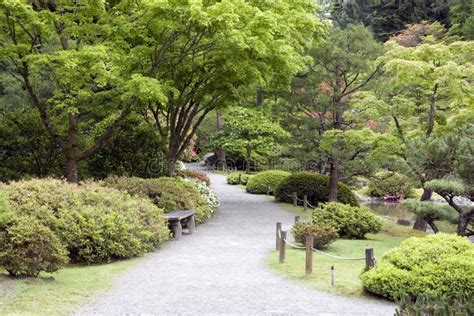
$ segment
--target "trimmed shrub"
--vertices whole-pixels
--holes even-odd
[[[313,236],[313,247],[317,249],[322,249],[327,248],[327,246],[338,238],[338,234],[336,230],[332,227],[321,224],[316,224],[305,222],[300,222],[295,224],[292,228],[291,232],[295,239],[295,241],[304,244],[306,243],[306,236]]]
[[[269,171],[264,171],[257,174],[250,178],[247,183],[246,187],[246,191],[250,193],[257,194],[266,194],[268,189],[272,195],[276,188],[286,177],[290,176],[290,173],[284,171],[276,170],[267,170]]]
[[[211,188],[201,181],[195,179],[189,178],[188,179],[184,179],[184,181],[193,185],[198,189],[201,194],[203,198],[212,209],[215,210],[219,208],[220,206],[220,201],[216,192]]]
[[[58,236],[60,241],[68,251],[70,260],[74,262],[96,263],[131,257],[152,250],[169,236],[166,220],[163,215],[163,210],[154,206],[148,199],[133,198],[129,195],[114,189],[103,187],[95,183],[89,183],[81,185],[69,184],[58,180],[46,179],[17,182],[10,184],[4,188],[16,216],[29,216],[35,218],[43,225],[47,227]]]
[[[375,268],[361,274],[363,288],[367,291],[392,299],[397,299],[407,296],[415,300],[419,295],[427,295],[444,297],[453,301],[460,297],[470,298],[474,297],[474,245],[463,237],[439,233],[441,234],[431,235],[422,238],[412,237],[402,242],[399,247],[392,249],[385,254]]]
[[[204,183],[208,186],[210,186],[211,182],[208,176],[203,172],[193,169],[186,169],[177,173],[177,176],[184,178],[189,178],[194,179],[200,181]]]
[[[13,276],[37,276],[41,271],[50,272],[55,272],[68,263],[68,253],[55,233],[31,216],[14,216],[11,212],[10,215],[2,214],[2,218],[0,222],[0,266],[2,266]]]
[[[212,216],[213,209],[209,203],[202,196],[199,190],[192,183],[186,183],[183,179],[166,177],[154,179],[150,179],[119,177],[110,177],[102,181],[103,185],[127,192],[134,196],[145,197],[151,199],[154,204],[168,212],[186,209],[191,209],[196,211],[196,222],[201,223],[208,219]]]
[[[360,239],[364,238],[365,234],[370,233],[374,234],[379,232],[382,226],[382,222],[373,214],[369,211],[365,209],[335,202],[323,204],[321,206],[313,210],[312,219],[313,223],[323,224],[335,228],[340,236],[352,239]]]
[[[411,315],[442,316],[449,315],[453,316],[457,315],[462,316],[474,315],[474,300],[470,297],[466,297],[460,296],[453,299],[437,295],[423,294],[419,294],[415,298],[404,295],[401,299],[396,301],[400,306],[396,311],[395,315],[398,316],[407,315],[407,316]]]
[[[233,172],[227,176],[227,183],[233,185],[241,184],[246,185],[252,176],[244,173],[245,172]],[[240,178],[240,183],[239,180],[239,176]]]
[[[293,198],[292,196],[293,192],[297,192],[298,197],[302,199],[304,195],[307,195],[309,203],[316,205],[321,202],[327,202],[329,193],[328,186],[329,188],[329,177],[325,175],[305,172],[293,174],[283,180],[276,189],[275,195],[278,200],[289,203],[293,203]],[[357,198],[347,185],[339,182],[338,191],[338,202],[355,206],[359,206]]]
[[[396,195],[401,194],[407,197],[412,197],[414,193],[413,190],[413,184],[409,178],[401,174],[397,173],[390,175],[386,172],[377,174],[377,176],[383,178],[380,180],[373,180],[369,182],[368,189],[368,195],[375,197],[383,197],[387,195]]]

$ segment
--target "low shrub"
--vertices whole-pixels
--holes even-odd
[[[327,248],[327,246],[338,238],[338,234],[336,230],[332,227],[321,224],[316,224],[305,222],[299,222],[294,225],[291,230],[292,234],[297,242],[304,244],[306,243],[306,236],[313,236],[313,247],[317,249],[322,249]]]
[[[204,183],[208,186],[210,186],[211,182],[208,176],[203,172],[193,169],[186,169],[177,173],[178,176],[184,178],[188,178],[195,179]]]
[[[297,192],[299,198],[302,199],[304,195],[307,195],[309,203],[316,205],[319,203],[328,201],[329,189],[328,191],[329,183],[329,177],[325,175],[305,172],[293,174],[284,179],[276,188],[275,195],[278,200],[292,204],[293,198],[292,196],[293,192]],[[358,200],[349,187],[342,183],[339,183],[338,190],[338,202],[355,206],[359,206]]]
[[[366,209],[335,202],[323,204],[319,207],[313,210],[312,219],[313,223],[323,224],[335,228],[340,236],[352,239],[362,239],[368,233],[378,233],[381,229],[382,223],[376,216]]]
[[[189,178],[184,180],[184,181],[193,185],[198,189],[201,194],[202,197],[213,210],[217,210],[220,206],[220,201],[218,196],[216,192],[211,188],[202,182],[198,180],[191,178]]]
[[[246,186],[246,191],[250,193],[257,194],[266,194],[268,190],[272,195],[276,188],[286,177],[290,176],[290,173],[284,171],[276,170],[267,170],[269,171],[264,171],[257,174],[250,178]]]
[[[16,216],[11,213],[8,215],[3,213],[0,222],[0,266],[2,266],[13,276],[37,276],[41,271],[50,272],[55,272],[68,263],[68,253],[56,234],[52,232],[49,228],[42,224],[35,218],[28,216]]]
[[[387,195],[403,195],[406,197],[412,197],[414,193],[412,181],[407,177],[401,174],[397,173],[390,175],[386,173],[378,173],[377,175],[381,180],[373,180],[369,182],[368,189],[368,195],[375,197],[383,197]]]
[[[405,295],[400,299],[396,301],[400,307],[396,311],[395,316],[415,316],[419,315],[428,316],[463,316],[474,315],[474,300],[470,297],[466,297],[460,296],[453,299],[437,295],[421,294],[414,298],[409,296]]]
[[[435,235],[430,235],[422,238],[412,237],[402,242],[400,246],[389,251],[384,255],[375,268],[361,274],[362,285],[365,290],[391,299],[397,299],[407,296],[413,300],[422,295],[427,295],[443,297],[453,302],[459,297],[472,298],[474,294],[474,245],[466,239],[462,237],[440,233]]]
[[[211,205],[207,200],[203,198],[199,190],[192,183],[186,183],[183,179],[166,177],[150,179],[119,177],[110,177],[102,181],[103,185],[127,192],[131,195],[150,198],[154,204],[168,212],[178,210],[191,209],[196,211],[196,219],[197,223],[201,223],[210,218],[214,210]]]
[[[4,188],[5,192],[14,211],[16,216],[28,216],[36,219],[43,225],[55,233],[68,252],[69,258],[74,262],[94,263],[105,262],[115,259],[128,258],[152,250],[169,236],[166,220],[163,215],[163,210],[155,206],[146,199],[134,197],[114,189],[103,187],[95,183],[89,183],[81,185],[69,184],[58,180],[46,179],[40,180],[23,181],[12,183]]]
[[[227,183],[233,185],[241,184],[246,185],[252,176],[244,173],[242,172],[233,172],[227,176]]]

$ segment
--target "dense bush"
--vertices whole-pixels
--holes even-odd
[[[208,187],[211,183],[211,182],[209,178],[205,173],[198,170],[192,169],[186,169],[179,172],[177,172],[177,176],[185,178],[189,178],[198,180],[205,183]]]
[[[243,173],[244,172],[233,172],[227,176],[227,183],[233,185],[242,184],[246,185],[251,177],[253,177],[251,175]]]
[[[121,177],[110,177],[101,182],[106,186],[125,191],[134,196],[146,197],[152,200],[154,204],[168,212],[178,210],[191,209],[196,211],[196,222],[201,223],[210,218],[214,210],[208,202],[202,196],[199,190],[192,183],[186,183],[183,179],[165,177],[154,179],[149,179]]]
[[[405,295],[399,300],[396,300],[400,307],[396,311],[395,316],[415,316],[419,315],[428,316],[465,316],[474,315],[474,300],[470,297],[460,296],[453,299],[438,295],[426,294],[418,294],[417,297],[412,297]]]
[[[370,233],[377,233],[380,231],[382,224],[380,220],[373,214],[369,211],[365,209],[335,202],[323,204],[319,207],[313,210],[312,219],[313,223],[324,224],[336,229],[338,233],[341,237],[346,237],[351,239],[364,238],[365,234]]]
[[[198,180],[190,178],[186,178],[188,179],[184,179],[185,182],[193,185],[198,189],[201,194],[202,197],[213,210],[219,209],[220,205],[220,201],[216,192],[211,188],[204,183]]]
[[[412,181],[407,177],[401,174],[396,173],[392,175],[385,173],[380,173],[376,175],[381,179],[379,180],[373,180],[369,182],[368,189],[368,195],[375,197],[383,197],[387,195],[396,195],[401,194],[406,197],[410,197],[414,195]]]
[[[115,259],[132,257],[151,250],[168,237],[169,233],[163,211],[155,206],[148,199],[133,198],[129,195],[114,189],[102,187],[95,183],[89,183],[81,185],[68,184],[58,180],[47,179],[16,182],[3,188],[15,213],[15,216],[29,216],[36,219],[43,225],[50,229],[56,235],[67,250],[71,261],[90,263],[105,262]]]
[[[284,171],[276,170],[267,170],[269,171],[264,171],[257,174],[250,178],[247,183],[246,187],[246,191],[250,193],[257,194],[266,194],[268,190],[272,195],[276,188],[284,179],[290,175],[290,173]]]
[[[474,294],[474,245],[464,238],[458,236],[439,233],[421,238],[413,237],[402,242],[400,246],[387,252],[374,269],[364,272],[361,276],[362,284],[365,290],[392,299],[396,299],[406,295],[412,298],[426,294],[444,297],[453,300],[459,297],[473,298]]]
[[[329,183],[329,177],[325,175],[304,172],[291,175],[282,181],[278,186],[275,192],[277,199],[281,201],[291,203],[293,200],[292,196],[293,192],[297,192],[299,198],[302,199],[304,195],[307,195],[309,203],[315,205],[321,202],[326,202],[328,199],[329,189],[328,191]],[[355,206],[359,206],[358,200],[349,187],[342,183],[339,183],[338,190],[338,202]]]
[[[338,234],[336,230],[332,227],[322,224],[316,224],[304,222],[299,222],[293,226],[291,231],[296,241],[300,243],[305,244],[306,240],[306,236],[313,236],[313,247],[317,249],[323,249],[338,238]]]
[[[12,276],[37,276],[41,271],[50,272],[55,272],[68,263],[68,253],[58,237],[47,227],[31,216],[17,216],[14,214],[2,213],[0,216],[0,266],[3,266]]]

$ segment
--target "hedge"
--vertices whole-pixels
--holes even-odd
[[[413,299],[420,295],[427,295],[444,297],[453,301],[460,297],[470,298],[474,297],[474,245],[465,238],[454,235],[440,233],[420,238],[412,237],[402,242],[400,246],[389,251],[383,256],[375,268],[361,274],[361,279],[363,287],[366,291],[392,299],[399,299],[407,296]]]
[[[2,218],[4,235],[8,233],[15,225],[22,229],[24,239],[29,234],[41,234],[42,238],[51,240],[48,231],[52,231],[67,251],[69,259],[73,262],[97,263],[136,256],[154,249],[160,243],[168,238],[169,232],[163,210],[155,206],[146,199],[134,197],[114,189],[104,187],[92,182],[80,185],[69,184],[59,180],[46,179],[15,182],[3,188],[11,207],[10,214],[4,213]],[[29,227],[10,220],[11,216],[18,218],[22,217],[31,218],[32,223],[39,222]]]
[[[307,195],[309,203],[315,205],[321,202],[327,202],[329,193],[328,186],[329,188],[329,176],[306,172],[302,172],[291,175],[283,180],[277,187],[275,193],[276,198],[280,201],[291,203],[293,202],[292,192],[297,192],[299,198],[302,199],[304,195]],[[359,206],[357,198],[348,186],[342,183],[339,183],[338,188],[338,202],[355,206]]]
[[[277,170],[267,170],[269,171],[264,171],[257,174],[250,178],[247,183],[246,187],[246,191],[253,194],[266,194],[268,190],[270,194],[273,194],[276,188],[286,177],[290,176],[290,173],[288,172]]]
[[[251,175],[246,174],[243,172],[234,172],[230,174],[229,174],[226,179],[228,184],[235,185],[240,184],[244,184],[245,186],[248,182],[248,180],[253,176]],[[239,180],[240,177],[240,182]]]

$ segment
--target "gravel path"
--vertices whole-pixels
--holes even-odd
[[[179,241],[168,242],[158,251],[147,256],[137,265],[117,279],[112,289],[96,298],[93,302],[77,311],[77,315],[138,315],[157,315],[209,315],[214,314],[245,315],[394,315],[394,306],[387,303],[340,296],[314,290],[304,285],[279,277],[265,267],[265,258],[274,245],[274,230],[276,221],[282,222],[284,227],[289,227],[294,219],[293,215],[285,211],[264,196],[245,194],[242,189],[225,184],[225,176],[211,175],[212,182],[221,199],[221,209],[209,223],[197,227],[194,235],[186,235]]]

